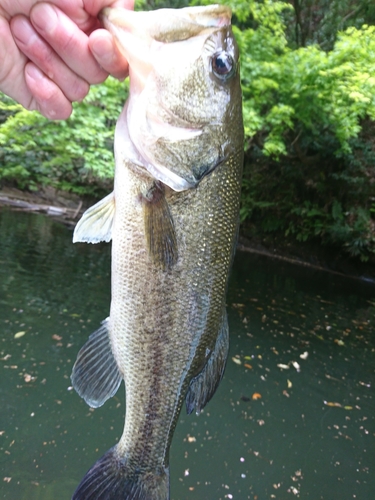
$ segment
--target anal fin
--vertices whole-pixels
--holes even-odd
[[[71,378],[72,384],[76,391],[86,402],[91,407],[96,408],[103,405],[105,401],[114,395],[117,391],[122,380],[118,367],[112,352],[108,332],[108,319],[102,322],[102,326],[97,330],[91,334],[88,340],[80,350],[73,368]]]
[[[188,414],[192,413],[194,409],[198,413],[202,410],[214,394],[219,385],[224,373],[229,349],[229,333],[226,310],[224,311],[221,325],[218,334],[214,349],[210,355],[202,371],[191,380],[187,393],[185,401],[186,405],[186,410]]]
[[[176,263],[178,258],[177,241],[173,221],[164,192],[164,186],[159,182],[155,182],[142,198],[143,206],[144,225],[147,244],[149,254],[153,262],[156,266],[165,270],[170,268]]]

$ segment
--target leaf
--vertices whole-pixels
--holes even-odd
[[[294,361],[292,361],[292,364],[293,366],[296,370],[298,373],[300,370],[300,366],[298,362]]]
[[[26,331],[21,331],[17,332],[14,336],[15,340],[16,339],[23,337],[26,333]]]
[[[340,403],[336,402],[330,402],[324,401],[324,403],[326,406],[333,407],[340,407],[341,409],[342,405]]]
[[[277,363],[277,367],[279,367],[281,369],[288,369],[290,368],[289,365],[279,363],[278,365]]]

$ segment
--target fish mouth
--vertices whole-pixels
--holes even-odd
[[[221,27],[230,25],[231,19],[231,10],[228,6],[222,5],[209,5],[211,6],[180,8],[182,9],[160,9],[156,11],[149,11],[137,12],[125,9],[107,7],[101,10],[98,17],[105,27],[116,37],[116,30],[120,30],[128,32],[141,38],[148,37],[154,40],[165,43],[185,40],[191,37],[203,34],[205,30],[216,29]]]
[[[150,57],[150,48],[152,44],[182,41],[198,35],[209,34],[221,27],[230,25],[231,19],[231,9],[223,5],[212,5],[204,7],[193,7],[178,9],[161,9],[154,11],[133,11],[121,8],[115,8],[107,7],[101,10],[98,17],[104,26],[114,37],[119,49],[129,63],[131,87],[135,84],[141,88],[146,80],[153,67]]]

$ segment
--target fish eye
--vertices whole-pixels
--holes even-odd
[[[212,70],[215,76],[221,80],[225,81],[232,77],[235,73],[236,69],[236,65],[231,55],[223,51],[217,53],[213,56],[211,60],[212,66]]]

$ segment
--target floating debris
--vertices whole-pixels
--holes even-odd
[[[294,495],[298,495],[299,494],[299,490],[296,488],[292,486],[292,488],[291,486],[288,490],[289,493],[289,491],[293,493]]]
[[[26,333],[26,331],[21,331],[17,332],[14,336],[15,340],[16,339],[23,337]]]
[[[372,387],[371,386],[371,384],[369,383],[367,383],[360,381],[359,380],[359,384],[368,388]]]
[[[294,361],[291,362],[293,366],[296,370],[298,373],[300,370],[300,366],[298,362]]]
[[[335,407],[342,408],[346,410],[352,410],[353,408],[353,406],[347,405],[343,405],[337,402],[323,401],[323,403],[327,406],[331,407]]]

